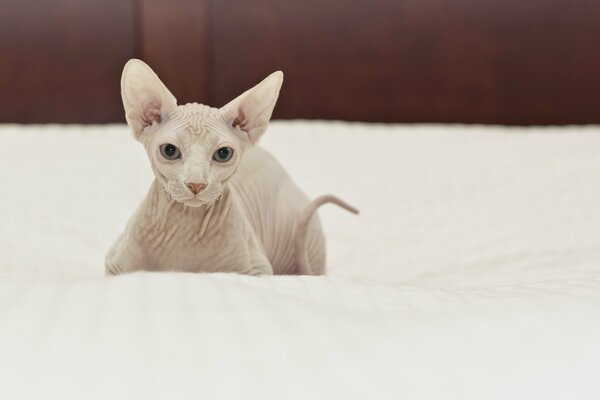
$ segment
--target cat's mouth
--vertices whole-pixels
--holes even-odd
[[[209,205],[221,198],[221,195],[217,196],[198,196],[198,195],[193,197],[185,199],[179,200],[179,202],[180,202],[186,206],[193,207],[200,207],[205,205]]]

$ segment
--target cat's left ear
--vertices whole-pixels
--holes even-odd
[[[246,139],[252,144],[256,144],[262,135],[266,130],[278,97],[283,80],[283,73],[279,70],[270,75],[257,85],[242,94],[230,102],[221,109],[226,119],[232,127],[241,131]]]

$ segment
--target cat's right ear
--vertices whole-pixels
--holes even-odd
[[[160,123],[168,118],[169,114],[178,106],[175,98],[149,66],[140,60],[136,59],[131,59],[126,64],[123,71],[121,81],[121,94],[127,122],[132,129],[136,139],[139,139],[146,128],[156,123]]]

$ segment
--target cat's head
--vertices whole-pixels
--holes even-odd
[[[135,137],[146,148],[156,179],[169,197],[188,206],[200,206],[211,203],[221,196],[225,183],[234,173],[246,150],[257,142],[266,130],[284,78],[281,71],[274,72],[256,86],[242,94],[221,108],[214,108],[197,103],[178,105],[175,98],[148,65],[139,60],[132,59],[124,67],[121,82],[121,92],[127,121]]]

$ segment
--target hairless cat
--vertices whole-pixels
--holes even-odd
[[[196,103],[180,105],[148,65],[134,58],[125,65],[121,81],[121,89],[126,118],[135,138],[145,147],[156,178],[146,196],[106,256],[105,267],[108,274],[117,274],[143,270],[201,272],[233,272],[256,275],[271,274],[323,274],[325,270],[325,240],[316,211],[320,205],[331,202],[357,214],[356,209],[331,195],[320,196],[311,202],[293,182],[280,164],[265,150],[255,145],[266,130],[283,81],[282,71],[275,72],[254,87],[219,109]]]

